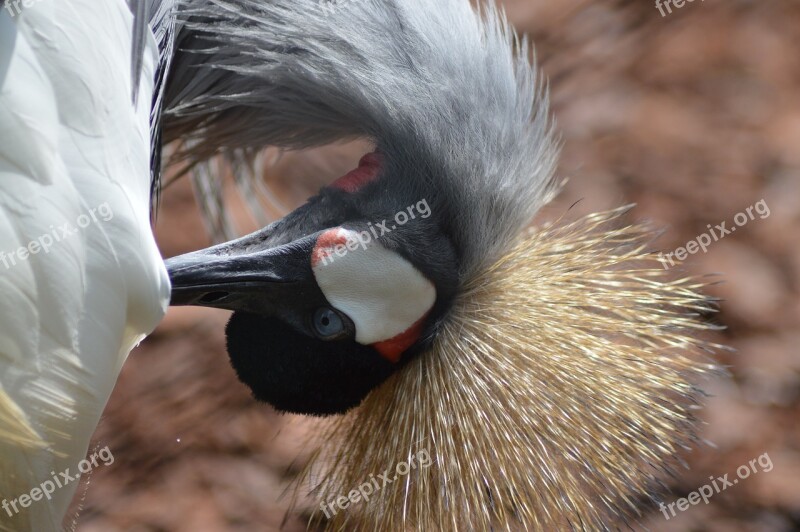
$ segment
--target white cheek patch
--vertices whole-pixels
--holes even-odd
[[[356,232],[341,228],[333,228],[322,233],[318,239],[312,255],[312,268],[317,282],[324,295],[333,306],[350,317],[356,327],[356,341],[365,345],[392,340],[396,344],[400,335],[418,325],[432,307],[437,297],[434,285],[403,257],[374,241],[362,244]],[[388,359],[395,357],[384,354]]]

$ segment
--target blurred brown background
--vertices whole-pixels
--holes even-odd
[[[657,244],[669,252],[725,220],[730,228],[735,215],[763,199],[771,215],[756,218],[707,249],[690,257],[676,275],[722,272],[725,282],[710,289],[723,300],[717,322],[729,328],[718,337],[738,351],[719,358],[730,367],[731,377],[709,383],[702,436],[717,446],[695,450],[684,457],[692,468],[667,481],[673,492],[664,498],[670,502],[722,475],[767,452],[774,466],[667,521],[656,508],[642,522],[650,530],[800,531],[800,259],[800,2],[784,0],[697,0],[663,17],[651,1],[510,0],[503,2],[516,28],[533,36],[541,66],[551,83],[553,111],[565,144],[558,176],[571,179],[560,197],[542,215],[556,218],[575,202],[579,214],[636,202],[631,218],[647,219],[666,230]],[[310,420],[282,415],[254,402],[228,365],[223,335],[227,312],[172,308],[161,326],[129,357],[95,437],[98,446],[109,445],[116,461],[85,478],[73,505],[74,526],[80,531],[266,531],[280,529],[289,502],[283,491],[307,458],[300,442],[315,429]],[[353,145],[285,155],[271,164],[268,177],[282,204],[289,209],[325,182],[353,167],[364,147]],[[208,245],[188,180],[166,190],[156,230],[165,258]],[[305,530],[305,516],[302,510],[286,516],[285,531]],[[239,230],[253,228],[242,216]]]

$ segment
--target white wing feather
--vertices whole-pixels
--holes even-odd
[[[0,12],[0,280],[0,488],[3,499],[14,500],[68,467],[74,475],[128,352],[161,320],[168,301],[169,282],[149,224],[149,116],[157,47],[151,34],[147,32],[136,108],[131,103],[132,15],[124,0],[56,0],[38,2],[13,15],[9,5]],[[0,509],[0,526],[15,530],[57,531],[77,484],[73,482],[15,515]]]

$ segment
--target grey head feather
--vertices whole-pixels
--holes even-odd
[[[156,69],[154,91],[151,112],[151,194],[154,204],[153,214],[157,213],[161,176],[161,164],[162,140],[161,123],[163,107],[163,100],[166,87],[166,80],[174,55],[175,38],[179,27],[177,19],[178,0],[146,0],[149,4],[149,24],[159,48],[159,63]]]
[[[141,77],[146,36],[147,35],[149,18],[148,11],[149,9],[148,0],[129,0],[133,3],[130,4],[133,14],[132,49],[131,72],[132,88],[132,101],[134,106],[137,105],[139,85]]]
[[[176,10],[178,0],[129,0],[129,6],[133,15],[132,51],[131,64],[132,96],[133,105],[137,105],[139,85],[141,78],[146,43],[148,32],[152,32],[159,49],[159,63],[156,67],[154,90],[151,109],[151,195],[157,204],[161,173],[161,160],[162,142],[160,122],[163,106],[162,104],[167,73],[174,55],[174,43],[177,27]]]
[[[467,0],[340,0],[334,3],[315,0],[180,0],[177,40],[164,103],[164,140],[183,139],[188,147],[182,155],[198,162],[220,153],[269,147],[302,148],[355,137],[371,138],[380,150],[404,160],[404,178],[421,190],[436,194],[452,218],[451,238],[462,253],[462,278],[468,278],[505,250],[554,190],[552,177],[558,150],[547,111],[547,94],[529,58],[528,40],[518,38],[493,2],[474,12]]]

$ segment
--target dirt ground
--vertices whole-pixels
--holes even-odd
[[[723,300],[717,322],[728,327],[718,338],[737,350],[719,357],[730,368],[730,377],[710,382],[701,436],[712,444],[685,454],[689,469],[667,482],[673,492],[664,498],[671,502],[726,474],[735,479],[737,468],[766,453],[772,468],[764,467],[708,500],[667,519],[655,508],[642,519],[641,527],[657,531],[800,531],[800,222],[800,2],[784,0],[714,0],[690,2],[663,17],[651,1],[508,0],[505,4],[515,26],[533,37],[541,67],[550,80],[553,110],[564,144],[559,175],[570,179],[560,197],[541,216],[555,218],[576,202],[580,214],[636,202],[631,218],[647,219],[666,230],[657,244],[667,252],[682,246],[724,221],[731,227],[737,214],[751,207],[752,218],[732,233],[691,256],[675,275],[721,273],[724,281],[709,290]],[[253,401],[228,364],[223,335],[227,312],[187,308],[171,310],[161,326],[129,357],[94,439],[114,452],[115,464],[97,470],[80,486],[71,513],[74,527],[84,532],[129,531],[252,531],[305,530],[306,512],[285,513],[290,503],[284,490],[308,458],[300,443],[315,430],[314,423],[301,417],[283,416]],[[294,206],[324,182],[353,166],[363,147],[346,146],[284,156],[268,173],[284,204]],[[156,229],[165,258],[208,245],[188,181],[166,190]]]

